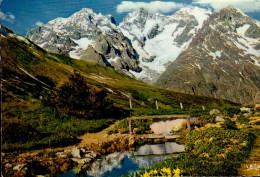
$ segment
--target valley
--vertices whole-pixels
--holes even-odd
[[[259,97],[260,81],[260,42],[260,23],[236,8],[230,6],[216,12],[196,7],[183,8],[171,15],[153,14],[142,8],[128,14],[118,26],[111,15],[96,14],[92,9],[84,8],[67,18],[57,18],[39,27],[29,30],[26,37],[19,36],[6,27],[1,26],[2,106],[2,170],[4,176],[95,176],[158,176],[210,176],[259,175],[259,141],[260,101]],[[184,119],[172,122],[167,119],[132,120],[129,128],[129,118],[147,116],[159,117],[161,115],[188,115],[190,122]],[[256,164],[253,168],[249,164]]]

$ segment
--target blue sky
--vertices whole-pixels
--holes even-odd
[[[58,17],[69,17],[69,16],[83,8],[91,8],[97,13],[101,12],[103,14],[110,14],[115,17],[117,23],[121,22],[128,12],[130,12],[140,7],[146,8],[153,13],[158,12],[166,14],[172,14],[177,10],[182,7],[191,6],[197,6],[201,7],[210,8],[214,11],[217,11],[225,6],[232,5],[240,9],[248,15],[255,19],[260,20],[260,0],[165,0],[161,1],[141,0],[124,1],[120,0],[3,0],[1,2],[1,23],[6,26],[13,30],[14,32],[24,36],[28,30],[42,24],[46,23],[49,21]]]

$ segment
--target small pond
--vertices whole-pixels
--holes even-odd
[[[176,153],[184,152],[185,148],[185,145],[180,145],[174,142],[167,142],[164,144],[159,144],[147,145],[141,146],[138,151],[132,152],[118,152],[112,153],[102,157],[101,159],[98,159],[92,163],[90,167],[86,170],[82,170],[81,167],[76,168],[65,174],[60,175],[59,177],[73,177],[77,176],[96,177],[118,177],[132,172],[141,168],[150,166],[151,165],[162,161],[168,158],[173,157],[177,155]]]

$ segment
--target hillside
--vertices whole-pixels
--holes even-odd
[[[81,60],[73,59],[63,55],[47,52],[29,40],[8,32],[5,30],[1,30],[2,46],[1,50],[2,66],[2,82],[3,102],[2,106],[3,124],[3,150],[22,148],[22,149],[52,146],[60,146],[77,142],[76,137],[87,132],[93,132],[98,131],[109,125],[116,119],[120,119],[132,115],[171,114],[180,114],[185,113],[193,115],[197,115],[205,113],[212,108],[222,108],[237,105],[231,102],[207,97],[195,96],[187,94],[175,92],[151,86],[130,77],[117,71],[112,68]],[[75,71],[80,74],[91,88],[102,90],[106,92],[106,97],[113,105],[116,110],[123,112],[118,116],[100,117],[91,120],[85,117],[75,117],[43,104],[41,100],[45,100],[46,94],[66,84]],[[129,97],[132,101],[133,109],[129,110]],[[159,110],[155,110],[155,101],[158,100]],[[181,101],[185,108],[182,111],[179,106]],[[206,110],[202,111],[202,106],[206,106]],[[12,130],[16,127],[15,131]]]
[[[235,102],[247,104],[253,104],[260,87],[260,53],[259,49],[260,29],[260,23],[246,15],[238,9],[230,6],[229,7],[222,9],[218,12],[213,14],[204,22],[202,27],[186,49],[182,52],[174,62],[172,62],[165,72],[160,76],[155,85],[196,95],[203,95],[230,100]]]

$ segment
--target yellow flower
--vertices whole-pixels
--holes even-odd
[[[170,176],[172,175],[171,170],[170,168],[165,168],[165,167],[162,169],[160,170]]]
[[[152,170],[151,172],[150,170],[150,175],[154,175],[159,173],[158,172],[157,170]]]
[[[176,170],[173,170],[174,177],[180,177],[181,171],[178,167]]]
[[[141,177],[150,177],[150,175],[146,170],[145,172],[142,176],[141,174]]]

